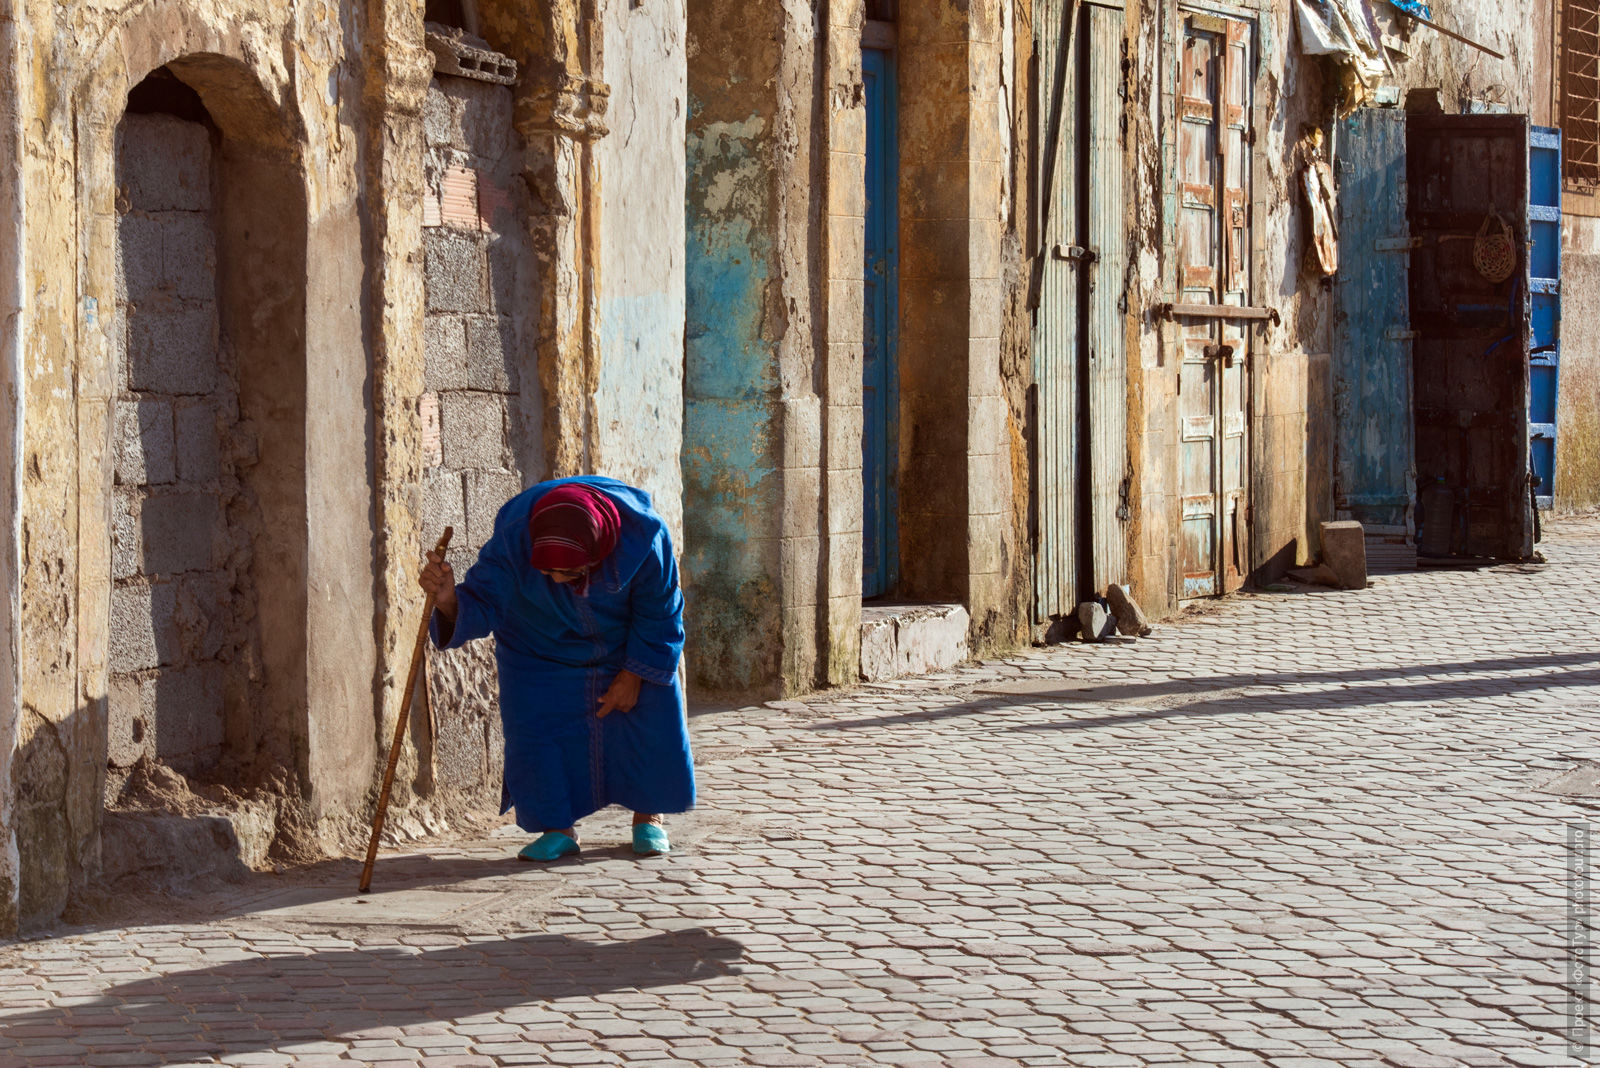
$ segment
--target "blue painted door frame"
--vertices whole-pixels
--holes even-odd
[[[873,597],[892,591],[898,580],[897,468],[898,400],[897,369],[899,245],[897,111],[896,74],[893,52],[866,48],[863,53],[866,111],[863,403],[863,597]]]
[[[1534,126],[1530,132],[1529,163],[1529,205],[1531,330],[1529,380],[1529,417],[1530,451],[1538,507],[1551,508],[1553,500],[1557,437],[1557,410],[1560,356],[1561,202],[1561,130]]]

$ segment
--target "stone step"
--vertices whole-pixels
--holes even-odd
[[[968,658],[968,633],[970,618],[966,609],[958,604],[898,604],[864,606],[862,612],[860,677],[867,682],[940,672],[954,667]]]

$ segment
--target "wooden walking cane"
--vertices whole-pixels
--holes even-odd
[[[429,633],[430,622],[434,611],[435,597],[431,592],[425,599],[423,614],[412,657],[386,767],[372,824],[372,831],[360,880],[359,893],[365,893],[369,891],[382,828],[407,725],[417,679]],[[453,535],[453,528],[447,526],[434,551],[442,557],[446,552]]]

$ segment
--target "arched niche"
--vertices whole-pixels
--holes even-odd
[[[111,496],[110,573],[104,576],[110,622],[106,675],[107,763],[114,776],[146,756],[196,776],[242,782],[302,774],[308,738],[307,587],[306,195],[297,137],[270,93],[241,60],[208,51],[173,57],[130,82],[109,122],[110,143],[98,142],[113,177],[111,264],[89,263],[90,287],[112,269],[117,304],[105,318],[107,341],[99,382],[106,388]]]

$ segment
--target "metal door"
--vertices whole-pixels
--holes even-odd
[[[863,597],[882,595],[892,589],[898,579],[897,486],[896,469],[898,293],[898,198],[897,101],[894,56],[889,50],[865,49],[863,53],[866,111],[863,405]]]
[[[1527,116],[1413,114],[1408,118],[1408,213],[1416,244],[1411,253],[1409,285],[1414,341],[1413,367],[1416,471],[1421,503],[1419,540],[1448,544],[1449,555],[1523,559],[1532,553],[1533,511],[1530,499],[1529,416],[1529,335],[1528,176],[1530,131]],[[1502,280],[1483,270],[1480,235],[1497,236],[1508,227],[1514,267]],[[1442,525],[1430,534],[1429,522]]]
[[[1127,476],[1125,338],[1123,332],[1126,231],[1123,218],[1122,95],[1121,54],[1125,16],[1119,7],[1071,0],[1044,0],[1035,21],[1038,74],[1035,80],[1040,201],[1036,216],[1040,226],[1034,295],[1033,367],[1035,383],[1035,619],[1071,614],[1081,598],[1124,579]]]
[[[1412,447],[1411,364],[1412,355],[1407,276],[1410,243],[1406,207],[1406,115],[1402,110],[1362,108],[1336,125],[1335,154],[1338,178],[1339,266],[1336,278],[1332,337],[1335,421],[1335,507],[1338,518],[1359,520],[1372,533],[1412,535],[1415,476]]]
[[[1547,509],[1553,506],[1557,448],[1557,404],[1559,395],[1561,292],[1561,131],[1555,128],[1532,127],[1530,138],[1529,161],[1530,301],[1531,342],[1529,364],[1529,410],[1530,454],[1538,506]]]
[[[1076,239],[1078,223],[1078,143],[1076,58],[1081,48],[1077,0],[1041,0],[1035,12],[1035,143],[1039,151],[1035,175],[1039,197],[1034,214],[1037,232],[1033,304],[1032,354],[1035,397],[1034,436],[1035,619],[1041,622],[1073,612],[1077,603],[1079,452],[1080,301],[1079,274],[1083,251]]]
[[[1248,571],[1249,545],[1247,503],[1250,336],[1248,319],[1228,314],[1227,308],[1248,308],[1252,289],[1250,222],[1253,63],[1250,23],[1216,15],[1195,13],[1184,16],[1180,49],[1177,130],[1178,205],[1176,318],[1181,353],[1179,381],[1182,600],[1211,596],[1240,587]]]

